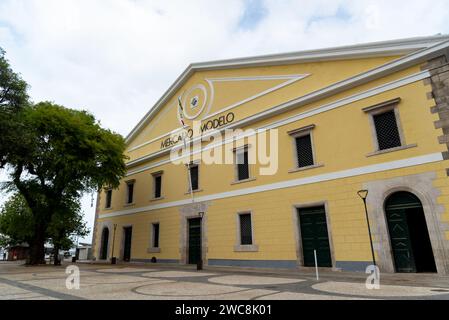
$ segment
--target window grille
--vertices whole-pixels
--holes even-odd
[[[128,183],[127,186],[127,202],[128,204],[133,203],[133,197],[134,187],[134,183]]]
[[[241,245],[252,245],[252,229],[251,214],[241,214],[240,217],[240,223],[241,241]]]
[[[111,207],[112,197],[112,190],[110,189],[106,191],[106,208],[110,208]]]
[[[398,128],[395,114],[394,109],[380,114],[374,115],[373,116],[374,123],[376,131],[377,138],[379,150],[383,150],[401,146],[401,141]]]
[[[194,190],[198,190],[199,186],[199,169],[197,165],[194,165],[190,167],[191,181],[192,185],[192,189]]]
[[[154,193],[155,191],[154,197],[156,198],[160,198],[161,196],[161,192],[162,176],[160,175],[155,177],[154,176],[155,188]]]
[[[154,224],[153,225],[153,245],[151,245],[155,248],[158,248],[159,246],[159,225],[160,224],[156,223]]]
[[[237,164],[238,168],[237,169],[238,173],[238,177],[237,177],[239,181],[249,179],[249,172],[248,155],[248,151],[246,150],[237,154]]]
[[[296,144],[297,156],[298,166],[299,168],[306,167],[314,165],[314,163],[312,145],[310,133],[306,135],[302,136],[296,138]]]

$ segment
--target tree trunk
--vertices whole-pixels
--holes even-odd
[[[44,229],[40,227],[36,227],[36,233],[34,238],[29,245],[30,245],[30,249],[29,258],[27,264],[32,265],[45,264],[45,238],[43,230]]]
[[[61,265],[61,261],[59,259],[59,245],[55,244],[54,247],[54,265],[57,266]]]
[[[29,258],[27,263],[31,265],[45,264],[45,247],[44,249],[45,242],[43,238],[43,237],[38,238],[35,238],[33,242],[30,245],[30,249]]]

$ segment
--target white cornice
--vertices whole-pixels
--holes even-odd
[[[338,60],[352,58],[358,58],[408,54],[414,51],[432,46],[432,45],[449,40],[449,36],[445,35],[444,36],[422,37],[369,43],[320,49],[286,53],[256,56],[196,63],[191,64],[191,67],[196,68],[219,69],[237,67],[247,67],[270,64],[271,65],[288,64],[311,61],[332,60]]]
[[[449,36],[432,36],[379,42],[314,50],[280,54],[267,55],[243,58],[222,60],[190,64],[150,110],[133,129],[126,138],[127,145],[149,120],[151,120],[160,109],[187,80],[194,72],[207,70],[236,68],[256,66],[262,66],[288,64],[315,61],[326,61],[356,58],[366,58],[370,57],[408,54],[408,55],[393,62],[398,62],[398,67],[388,63],[383,66],[387,67],[386,71],[395,71],[401,66],[406,67],[408,61],[403,59],[413,57],[416,50],[424,51],[429,48],[435,47],[442,43],[446,44],[445,48],[449,47]],[[358,75],[362,77],[365,73]]]
[[[294,187],[333,180],[357,176],[379,172],[416,166],[424,164],[442,161],[443,159],[441,152],[409,158],[359,167],[302,178],[289,180],[252,187],[197,197],[196,202],[210,201],[215,200],[246,195],[275,190]],[[132,209],[116,211],[99,215],[99,219],[109,218],[113,217],[133,214],[166,208],[185,205],[191,203],[191,199],[184,199],[176,201],[158,204]]]

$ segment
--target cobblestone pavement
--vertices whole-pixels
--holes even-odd
[[[424,274],[389,274],[381,275],[380,289],[367,290],[365,283],[367,275],[362,273],[322,272],[318,282],[313,272],[269,270],[247,270],[232,268],[207,267],[202,271],[196,271],[193,266],[179,266],[154,264],[140,264],[114,265],[87,263],[76,263],[80,273],[80,289],[68,289],[66,285],[68,275],[65,270],[69,263],[59,267],[47,266],[29,267],[17,262],[0,262],[0,300],[10,300],[99,299],[122,299],[155,300],[169,299],[208,300],[222,299],[227,300],[277,300],[324,300],[373,299],[449,299],[449,277]]]

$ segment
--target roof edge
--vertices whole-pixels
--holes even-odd
[[[351,45],[286,53],[255,56],[203,62],[189,64],[188,66],[155,104],[138,123],[125,138],[127,146],[142,128],[159,110],[187,80],[191,74],[197,71],[226,69],[244,67],[289,64],[299,63],[301,62],[342,60],[352,58],[365,58],[392,55],[405,55],[418,50],[430,47],[439,43],[444,42],[449,40],[449,35],[438,35],[426,37],[416,37],[403,39],[383,41]]]

